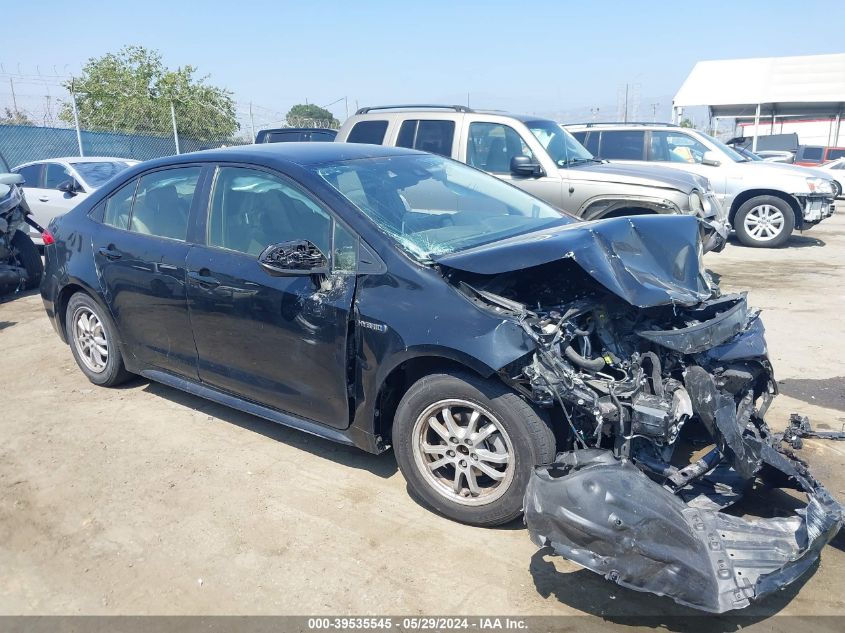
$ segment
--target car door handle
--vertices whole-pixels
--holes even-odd
[[[47,196],[41,196],[37,199],[41,202],[48,202],[50,198]]]
[[[220,286],[220,281],[216,278],[210,275],[208,269],[203,269],[199,271],[192,271],[188,273],[188,277],[192,280],[202,285],[213,287]]]
[[[116,250],[112,244],[108,247],[102,247],[98,249],[99,254],[110,260],[117,260],[122,257],[122,253]]]

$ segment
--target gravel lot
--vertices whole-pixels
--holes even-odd
[[[667,600],[622,589],[561,559],[535,550],[520,522],[498,529],[469,528],[436,516],[411,499],[391,453],[377,457],[324,441],[141,379],[113,391],[94,387],[85,379],[47,321],[38,294],[28,294],[0,304],[0,365],[5,386],[0,425],[0,614],[478,614],[555,615],[587,613],[612,618],[634,615],[687,615],[692,612]],[[842,428],[845,420],[845,217],[842,213],[777,250],[753,250],[733,244],[706,259],[727,290],[750,289],[750,303],[763,308],[770,349],[782,392],[768,414],[772,427],[781,428],[793,410],[807,414],[817,428]],[[823,552],[821,563],[810,578],[742,612],[756,621],[774,614],[844,614],[845,535],[841,534]],[[835,496],[845,501],[845,443],[807,441],[802,453]]]

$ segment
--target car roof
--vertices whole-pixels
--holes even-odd
[[[137,162],[137,159],[118,157],[91,157],[87,156],[83,157],[75,156],[69,157],[58,157],[25,162],[15,167],[16,168],[33,165],[58,162],[72,164],[76,163],[95,162]]]
[[[291,142],[283,143],[251,144],[199,151],[147,161],[141,165],[146,168],[201,161],[243,162],[282,166],[292,164],[303,166],[310,166],[336,162],[415,154],[423,155],[426,153],[408,149],[365,144],[332,142]]]
[[[290,132],[332,132],[337,133],[337,130],[330,128],[306,127],[282,127],[280,128],[268,128],[260,130],[257,134],[265,133]]]
[[[349,120],[368,119],[383,119],[403,115],[435,115],[440,119],[467,115],[480,114],[488,116],[496,116],[517,120],[521,122],[548,120],[554,122],[548,117],[514,113],[502,110],[490,109],[467,108],[463,106],[425,105],[416,106],[410,105],[397,105],[393,106],[380,106],[369,108],[363,108],[353,115]]]

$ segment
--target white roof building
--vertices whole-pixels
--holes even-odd
[[[753,118],[756,144],[756,130],[761,118],[774,124],[779,117],[827,117],[836,121],[836,138],[839,131],[839,123],[845,108],[845,53],[822,55],[721,60],[698,62],[673,99],[673,115],[677,118],[683,107],[708,106],[711,118]]]

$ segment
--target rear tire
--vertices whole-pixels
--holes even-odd
[[[11,242],[12,246],[18,251],[17,257],[19,264],[26,270],[28,278],[24,288],[28,289],[33,289],[40,285],[43,274],[43,265],[40,254],[37,247],[28,235],[18,229],[13,236]]]
[[[783,199],[773,196],[757,196],[747,201],[738,208],[733,224],[738,238],[745,246],[763,248],[775,248],[784,245],[793,232],[795,224],[795,217],[791,206]]]
[[[78,292],[69,299],[66,311],[65,326],[67,339],[75,360],[82,371],[91,382],[99,386],[110,387],[123,383],[132,376],[126,369],[121,355],[116,328],[107,312],[85,292]]]
[[[397,408],[392,433],[394,448],[399,467],[412,491],[436,511],[453,520],[477,526],[494,526],[508,522],[521,516],[525,491],[533,466],[553,461],[556,447],[552,428],[543,415],[504,385],[494,380],[486,380],[469,373],[432,374],[420,379],[409,388]]]

